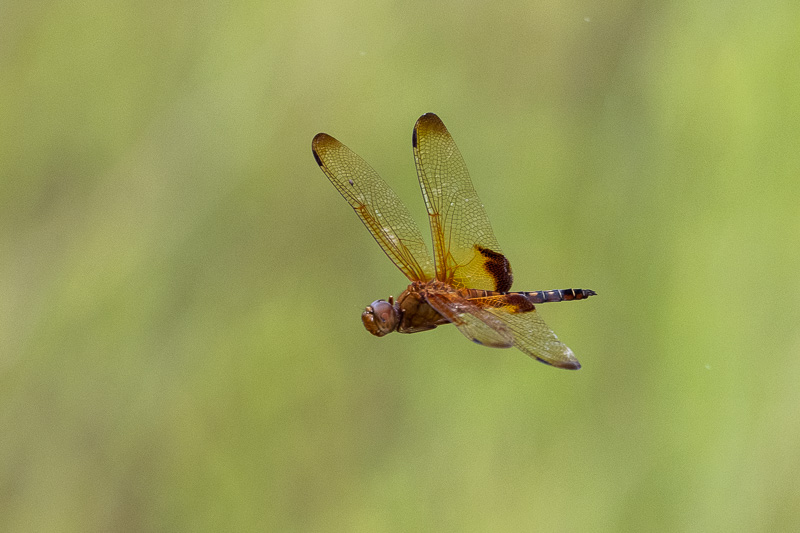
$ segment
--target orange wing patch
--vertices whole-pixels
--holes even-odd
[[[474,342],[486,346],[504,348],[513,346],[515,344],[513,331],[505,324],[503,320],[467,299],[460,296],[455,292],[444,292],[434,291],[425,293],[425,297],[428,304],[458,328],[461,333]]]
[[[506,328],[512,332],[515,346],[530,356],[542,362],[564,369],[580,369],[580,364],[570,349],[560,341],[556,335],[545,323],[535,309],[534,304],[520,294],[500,294],[467,299],[469,302],[491,314],[504,324]]]

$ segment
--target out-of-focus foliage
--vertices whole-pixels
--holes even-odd
[[[800,3],[486,2],[120,2],[6,2],[0,11],[0,528],[9,531],[469,531],[790,531],[800,526],[800,251]],[[411,128],[418,115],[431,111],[441,115],[460,147],[504,250],[513,263],[518,290],[584,287],[600,294],[586,302],[542,305],[541,314],[584,363],[579,373],[538,365],[516,350],[492,350],[468,343],[453,327],[411,336],[370,337],[360,325],[359,312],[372,300],[401,292],[404,281],[313,162],[309,142],[319,130],[332,134],[368,160],[425,223],[412,160]]]

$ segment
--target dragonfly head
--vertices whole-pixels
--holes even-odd
[[[397,329],[399,322],[399,311],[393,306],[392,298],[390,301],[380,300],[376,300],[369,306],[365,310],[362,314],[362,320],[366,329],[372,334],[376,336],[381,337]]]

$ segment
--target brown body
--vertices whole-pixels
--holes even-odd
[[[437,290],[427,285],[416,282],[410,285],[397,299],[395,307],[399,316],[397,324],[397,331],[401,333],[414,333],[433,329],[440,325],[450,323],[447,319],[429,305],[426,296],[427,290]]]
[[[413,282],[400,295],[395,302],[391,296],[388,303],[394,310],[396,327],[394,331],[401,333],[415,333],[432,329],[451,322],[428,303],[428,297],[433,293],[445,294],[456,292],[459,298],[478,301],[491,301],[495,299],[502,298],[506,306],[509,301],[515,304],[517,314],[535,310],[534,304],[578,300],[584,299],[596,294],[593,290],[575,289],[523,292],[507,292],[472,289],[463,289],[455,290],[440,282]],[[385,300],[378,300],[365,310],[364,315],[372,314],[376,305]],[[380,334],[374,333],[380,337],[387,333]],[[366,328],[372,332],[370,327]]]

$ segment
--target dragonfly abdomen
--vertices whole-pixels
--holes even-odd
[[[596,291],[585,289],[571,289],[524,292],[516,293],[523,295],[530,301],[535,304],[542,303],[567,301],[584,299],[596,294]]]
[[[479,289],[462,289],[461,292],[469,299],[489,299],[507,296],[521,296],[530,303],[535,304],[576,300],[581,300],[593,295],[597,295],[595,291],[586,289],[570,289],[541,291],[523,292],[507,292],[491,291]]]

